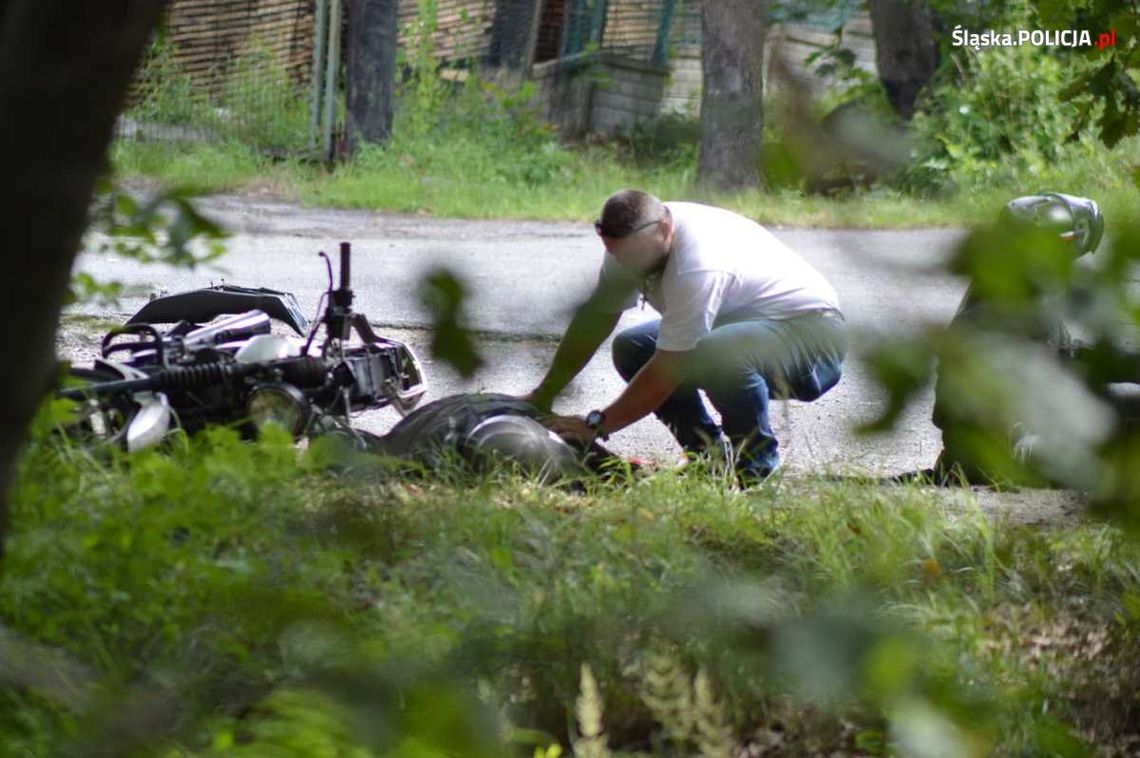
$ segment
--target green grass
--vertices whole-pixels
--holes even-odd
[[[728,491],[713,477],[664,473],[624,486],[593,485],[583,495],[504,476],[475,480],[453,472],[434,480],[403,481],[376,464],[317,445],[300,455],[281,437],[251,446],[218,431],[165,455],[150,453],[108,463],[40,440],[21,464],[0,588],[0,621],[29,644],[60,650],[86,673],[60,696],[48,665],[23,667],[0,688],[0,753],[88,753],[96,744],[110,754],[371,754],[518,754],[548,742],[682,755],[780,739],[793,755],[841,750],[876,754],[920,742],[929,748],[957,739],[962,754],[1081,752],[1081,744],[1121,745],[1135,722],[1134,691],[1140,680],[1140,575],[1137,545],[1112,527],[1089,522],[1032,528],[994,522],[976,510],[948,513],[924,490],[808,480],[788,481],[745,493]]]
[[[117,177],[129,180],[151,180],[166,188],[185,188],[201,194],[213,194],[225,192],[251,192],[268,190],[285,197],[292,197],[297,184],[314,171],[294,163],[278,163],[260,155],[254,149],[235,143],[209,144],[174,144],[161,142],[119,141],[112,146],[111,157]]]
[[[695,199],[731,207],[765,224],[799,227],[889,229],[966,226],[991,220],[1005,201],[1020,194],[1050,189],[1096,198],[1110,220],[1130,218],[1140,206],[1140,194],[1131,178],[1131,170],[1140,163],[1140,140],[1132,139],[1113,151],[1102,149],[1085,150],[1040,175],[1011,172],[995,177],[990,184],[927,199],[884,187],[832,200],[791,190],[720,195],[699,190],[693,182],[694,167],[674,164],[651,167],[631,162],[618,149],[601,146],[565,148],[565,167],[546,181],[530,182],[494,174],[495,150],[488,148],[422,144],[401,153],[398,146],[378,160],[371,156],[328,170],[289,161],[274,162],[236,144],[171,146],[157,143],[118,142],[112,152],[116,171],[122,178],[155,180],[163,186],[191,187],[203,193],[230,192],[268,193],[313,206],[387,210],[455,218],[503,218],[586,221],[594,217],[601,201],[619,187],[640,187],[666,198]],[[426,151],[434,154],[427,166],[415,158]]]

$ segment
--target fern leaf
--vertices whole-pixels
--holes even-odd
[[[588,664],[583,664],[581,670],[579,695],[576,701],[576,712],[580,737],[573,744],[575,755],[584,758],[607,758],[610,754],[603,729],[604,703],[596,680]]]
[[[716,700],[708,674],[701,668],[694,679],[693,688],[695,711],[694,715],[696,723],[696,741],[702,758],[731,758],[734,751],[734,742],[732,728],[723,704]]]

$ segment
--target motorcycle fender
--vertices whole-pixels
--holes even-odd
[[[138,393],[133,397],[140,405],[140,409],[131,422],[127,430],[126,440],[128,452],[134,452],[157,445],[170,430],[173,415],[166,395],[161,393]]]
[[[251,310],[259,310],[289,326],[300,336],[306,336],[309,325],[293,294],[265,288],[249,288],[230,285],[222,285],[154,298],[127,321],[127,325],[142,323],[174,323],[184,320],[202,324],[224,314],[241,314]]]

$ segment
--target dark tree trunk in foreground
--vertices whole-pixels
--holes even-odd
[[[876,49],[876,63],[880,79],[894,111],[904,119],[911,119],[920,90],[934,75],[938,62],[938,49],[934,36],[932,13],[926,0],[869,0],[868,4],[871,18]]]
[[[106,171],[107,150],[132,77],[165,4],[163,0],[104,0],[79,4],[71,0],[0,0],[0,163],[4,173],[0,188],[0,267],[0,323],[5,324],[6,367],[0,374],[0,546],[2,541],[14,463],[32,417],[53,376],[55,334],[69,280],[97,178]]]
[[[698,179],[701,183],[721,189],[757,188],[760,184],[759,162],[762,134],[763,56],[766,4],[765,0],[701,0],[702,29],[701,57],[702,61],[701,136]]]
[[[540,0],[496,0],[494,19],[491,32],[491,43],[486,62],[492,67],[500,67],[515,71],[525,71],[531,64],[540,8]]]
[[[347,138],[350,151],[361,141],[381,143],[392,137],[393,105],[398,38],[398,0],[349,0],[346,79]]]

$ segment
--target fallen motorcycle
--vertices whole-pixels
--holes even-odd
[[[491,394],[452,395],[417,408],[426,390],[418,359],[404,343],[375,335],[364,315],[351,311],[350,246],[342,243],[340,285],[334,290],[331,262],[323,252],[330,274],[321,317],[310,325],[291,293],[223,285],[156,298],[102,339],[101,356],[92,366],[70,368],[71,383],[57,393],[78,403],[78,421],[66,429],[72,436],[111,444],[131,452],[156,445],[175,427],[192,434],[210,425],[229,425],[251,439],[267,424],[274,421],[298,437],[334,432],[351,439],[358,449],[411,463],[416,470],[430,472],[455,463],[480,471],[505,467],[549,481],[572,481],[599,474],[618,475],[638,468],[595,443],[584,447],[567,443],[540,424],[537,410],[517,397]],[[405,417],[382,437],[354,429],[349,422],[354,413],[393,405]],[[302,340],[271,334],[274,322],[292,330]],[[312,345],[322,325],[326,336],[319,348]],[[175,324],[163,333],[157,329],[162,324]]]
[[[351,245],[341,242],[339,284],[334,288],[332,260],[322,251],[329,277],[318,319],[309,324],[292,293],[221,285],[155,299],[102,339],[101,356],[92,366],[71,368],[69,381],[56,394],[78,403],[78,420],[67,428],[71,435],[108,442],[131,452],[158,444],[174,427],[191,435],[210,425],[229,425],[250,439],[269,423],[277,423],[298,438],[331,430],[360,438],[349,422],[357,412],[392,406],[405,415],[417,405],[427,390],[418,358],[406,344],[376,334],[365,316],[352,310]],[[275,320],[295,332],[296,338],[272,333]],[[323,326],[324,340],[314,345]],[[164,332],[155,325],[174,324]]]

